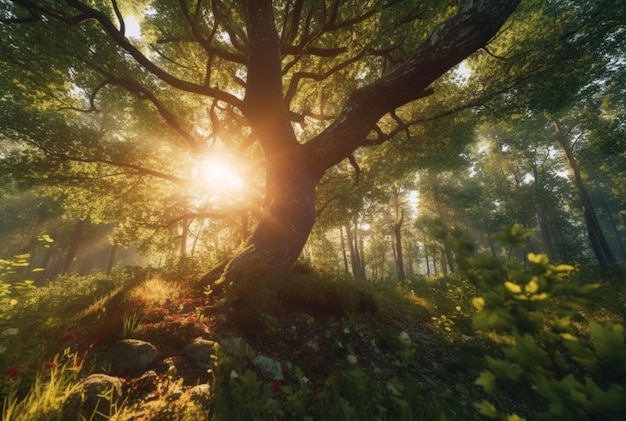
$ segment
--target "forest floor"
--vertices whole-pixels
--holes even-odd
[[[54,329],[56,334],[50,335],[47,353],[60,352],[69,347],[85,356],[88,362],[94,362],[120,339],[139,339],[153,344],[160,354],[147,370],[155,372],[154,383],[147,392],[112,406],[111,419],[126,420],[257,419],[451,419],[482,419],[474,405],[484,398],[483,389],[474,383],[486,365],[484,355],[500,356],[502,344],[510,343],[511,338],[493,333],[481,334],[471,329],[472,299],[477,293],[468,282],[455,275],[431,280],[419,279],[407,286],[361,284],[351,281],[329,281],[310,277],[305,280],[314,290],[289,280],[256,282],[255,286],[218,299],[187,280],[172,280],[151,276],[122,285],[81,309]],[[236,342],[241,345],[239,350],[224,352],[215,347],[211,369],[200,368],[185,357],[184,348],[199,337],[221,344]],[[513,396],[506,404],[515,413],[533,419],[532,402]],[[257,355],[281,366],[281,377],[263,370],[252,362]],[[598,305],[592,314],[623,323],[623,313]],[[210,385],[205,401],[192,400],[189,393],[196,385]],[[93,364],[83,364],[81,377],[97,370]],[[133,384],[142,373],[122,379],[127,384]]]

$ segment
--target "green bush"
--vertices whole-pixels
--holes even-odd
[[[511,334],[514,343],[504,350],[504,358],[487,357],[488,370],[481,373],[476,383],[484,388],[492,399],[475,404],[482,414],[493,419],[520,419],[501,404],[503,391],[514,391],[518,397],[536,395],[541,405],[535,415],[541,419],[616,420],[626,419],[626,403],[623,398],[626,394],[626,344],[622,325],[610,323],[600,324],[592,321],[589,325],[589,334],[573,328],[572,319],[576,307],[584,302],[584,296],[595,289],[599,285],[573,283],[570,277],[575,268],[568,265],[552,265],[545,254],[528,254],[528,269],[515,261],[502,262],[490,256],[472,256],[469,247],[458,247],[459,262],[480,290],[481,295],[473,300],[477,312],[472,320],[474,328],[484,331],[495,329]],[[530,233],[515,226],[500,236],[509,247],[518,244]]]

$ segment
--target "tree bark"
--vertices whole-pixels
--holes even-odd
[[[589,239],[595,256],[600,266],[607,267],[616,263],[615,259],[602,230],[592,203],[585,186],[577,163],[574,157],[572,149],[567,138],[567,134],[563,131],[559,122],[555,120],[553,123],[555,130],[555,135],[566,156],[573,179],[580,199],[585,220]]]
[[[62,272],[62,274],[68,273],[71,269],[79,247],[82,238],[82,234],[84,230],[86,224],[86,220],[79,220],[76,224],[74,231],[71,237],[70,242],[68,249],[68,253],[66,257]]]
[[[398,188],[394,186],[392,193],[394,212],[394,216],[395,216],[393,229],[394,235],[394,253],[397,272],[397,278],[400,283],[406,283],[406,275],[404,267],[404,260],[402,244],[402,232],[401,230],[404,218],[404,213],[399,198]]]
[[[344,266],[344,273],[348,276],[349,272],[347,256],[345,243],[343,231],[343,227],[339,228],[340,233],[341,247]]]

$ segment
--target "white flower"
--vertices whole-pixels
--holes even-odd
[[[408,333],[404,331],[402,332],[401,332],[398,338],[401,339],[399,340],[405,344],[409,344],[411,343],[411,339],[408,334]]]
[[[346,328],[345,327],[343,331],[345,334],[349,334],[350,333],[350,329],[347,327]]]
[[[347,356],[347,361],[351,364],[357,364],[358,361],[356,356],[351,354]]]
[[[301,384],[304,385],[308,384],[309,383],[309,379],[305,376],[304,376],[299,379]]]
[[[235,370],[231,370],[230,374],[230,378],[233,379],[235,379],[239,377],[239,375]]]

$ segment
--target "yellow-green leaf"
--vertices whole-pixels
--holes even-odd
[[[484,298],[480,297],[477,297],[472,300],[472,303],[474,306],[478,311],[482,311],[485,305],[485,301]]]
[[[521,292],[521,287],[518,285],[508,281],[507,280],[504,284],[507,289],[508,290],[513,293],[516,294],[522,293]]]

